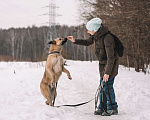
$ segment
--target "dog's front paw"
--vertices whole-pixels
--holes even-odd
[[[69,80],[72,80],[72,77],[71,76],[67,78],[71,79]]]

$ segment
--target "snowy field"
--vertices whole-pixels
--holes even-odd
[[[45,67],[45,62],[32,63],[30,62],[0,62],[0,120],[150,120],[150,75],[144,75],[144,73],[138,73],[131,69],[130,71],[122,66],[119,67],[119,74],[115,80],[114,86],[116,94],[116,100],[119,106],[119,114],[115,116],[94,116],[94,100],[89,103],[82,106],[76,107],[62,107],[58,108],[45,105],[45,99],[40,91],[40,83],[43,76],[44,71]],[[68,79],[66,74],[64,72],[59,80],[55,105],[71,104],[75,104],[85,102],[90,100],[95,97],[95,93],[99,84],[98,61],[93,62],[67,61],[67,66],[66,67],[70,72],[73,79],[71,80]]]

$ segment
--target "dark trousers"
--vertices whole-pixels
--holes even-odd
[[[115,100],[115,94],[113,86],[114,82],[114,78],[115,80],[114,76],[113,78],[109,78],[107,83],[105,82],[103,82],[103,92],[102,94],[102,90],[101,88],[100,95],[100,100],[99,109],[103,110],[102,107],[102,103],[101,102],[103,98],[103,108],[106,110],[112,110],[113,109],[114,110],[118,108],[117,102]],[[102,83],[103,79],[102,77],[100,80],[100,85]],[[110,98],[109,100],[108,89],[109,88]],[[111,106],[110,100],[111,98],[112,104]],[[107,85],[108,82],[108,87]],[[101,97],[102,95],[102,99]]]

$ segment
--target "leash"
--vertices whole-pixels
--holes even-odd
[[[63,106],[74,107],[80,106],[88,103],[95,99],[94,97],[93,99],[89,100],[89,101],[77,104],[71,105],[65,105],[55,106],[53,107],[57,107],[58,108]]]
[[[101,84],[101,99],[100,97],[101,101],[100,100],[101,104],[101,107],[105,113],[106,112],[108,114],[109,114],[104,108],[104,107],[103,94],[104,94],[103,89],[103,81],[99,84]]]
[[[70,104],[66,105],[65,105],[53,106],[59,108],[60,107],[64,106],[69,107],[74,107],[81,106],[90,102],[94,100],[96,98],[94,98],[90,100],[89,101],[77,104],[69,105]],[[54,98],[53,105],[54,105],[55,101],[55,95]],[[59,83],[56,83],[56,90],[57,88],[57,84]]]
[[[62,105],[56,106],[53,106],[59,108],[58,107],[66,106],[71,107],[75,107],[83,105],[88,103],[95,99],[94,97],[93,99],[89,100],[89,101],[77,104],[71,105]],[[54,98],[53,105],[54,105],[55,101],[55,95]],[[57,88],[57,84],[59,83],[56,83],[56,90]]]
[[[86,102],[81,103],[77,104],[69,105],[65,105],[53,106],[58,108],[63,106],[70,107],[74,107],[81,106],[90,102],[94,100],[95,98],[95,111],[97,109],[97,105],[100,93],[101,86],[100,84],[96,92],[95,96],[96,97]]]
[[[96,92],[95,96],[96,97],[86,102],[83,102],[83,103],[68,105],[70,104],[66,105],[53,106],[58,108],[63,106],[70,107],[74,107],[81,106],[90,102],[94,100],[95,98],[95,110],[98,109],[97,104],[99,99],[100,93],[101,91],[101,100],[102,108],[109,116],[109,113],[104,109],[103,104],[103,81],[102,81],[99,86]],[[57,88],[57,87],[56,86],[56,88]],[[108,87],[108,89],[109,89],[109,88]],[[109,92],[108,91],[108,93],[109,93]],[[111,100],[111,99],[110,98],[110,100]],[[55,100],[54,101],[55,103]]]
[[[96,92],[95,97],[95,112],[96,110],[97,108],[98,110],[97,104],[99,99],[101,88],[101,84],[100,84]]]
[[[58,108],[61,107],[65,106],[68,107],[75,107],[84,105],[94,100],[95,98],[95,111],[98,109],[97,104],[99,99],[100,93],[101,95],[101,99],[100,97],[101,101],[100,100],[103,111],[107,113],[108,116],[110,116],[110,113],[106,112],[108,111],[104,109],[103,96],[104,92],[103,94],[103,81],[102,81],[99,86],[96,92],[95,96],[96,97],[86,102],[83,102],[83,103],[68,105],[70,104],[66,105],[65,105],[53,106]],[[108,83],[107,84],[108,90],[108,94],[110,102],[110,103],[113,109],[113,105],[111,99],[109,90]],[[53,105],[54,105],[55,101],[55,100],[54,98]],[[57,89],[57,85],[56,83],[56,87]]]
[[[107,113],[108,116],[112,115],[111,114],[107,112],[108,111],[104,109],[104,105],[103,101],[104,103],[103,98],[103,93],[104,95],[103,88],[103,81],[102,81],[99,86],[97,91],[98,91],[96,95],[98,96],[95,96],[95,112],[97,108],[98,110],[97,103],[100,95],[101,93],[100,103],[101,101],[101,107],[103,111]],[[111,106],[112,106],[112,110],[113,109],[113,105],[111,100],[109,88],[108,82],[105,84],[107,84],[108,94]]]

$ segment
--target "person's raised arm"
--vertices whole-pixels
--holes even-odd
[[[76,44],[81,45],[83,45],[88,46],[93,44],[94,42],[93,38],[94,39],[93,37],[95,36],[90,36],[89,38],[85,40],[81,39],[76,39],[72,36],[69,36],[66,38]]]

